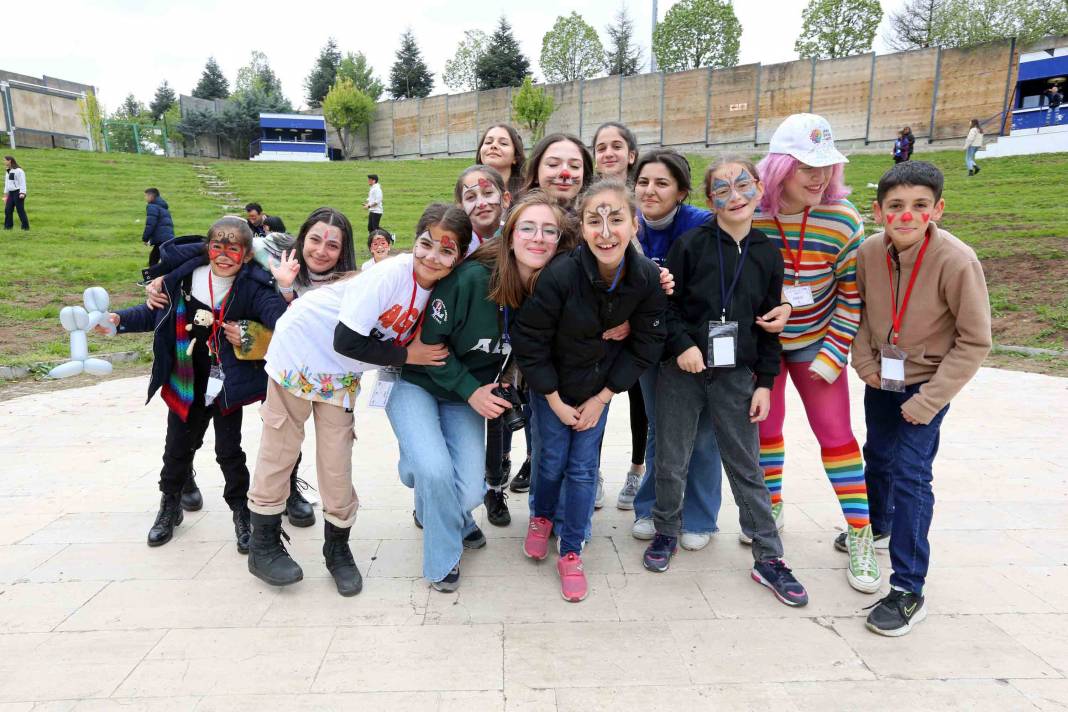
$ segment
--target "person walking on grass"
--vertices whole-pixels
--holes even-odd
[[[981,171],[975,159],[976,152],[983,146],[983,134],[979,120],[973,118],[964,144],[965,152],[965,162],[969,176],[976,175]]]
[[[383,195],[377,174],[367,174],[369,188],[367,201],[362,206],[368,210],[368,222],[367,224],[368,234],[373,233],[380,225],[383,213]]]
[[[30,228],[25,209],[25,200],[27,192],[27,187],[25,171],[21,168],[13,156],[4,156],[4,193],[5,209],[4,230],[14,229],[13,214],[17,209],[22,230],[28,231]]]

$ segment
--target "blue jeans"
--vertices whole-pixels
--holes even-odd
[[[930,549],[928,535],[933,513],[932,465],[938,449],[940,425],[950,406],[946,406],[926,425],[911,425],[901,415],[901,405],[917,392],[922,384],[908,385],[904,393],[885,391],[866,386],[864,399],[867,436],[863,451],[872,530],[890,535],[890,553],[893,572],[890,578],[891,585],[915,593],[922,593],[929,566]]]
[[[689,466],[684,497],[682,528],[684,532],[698,534],[718,532],[717,520],[721,504],[722,467],[717,441],[709,412],[705,410],[701,413]],[[641,376],[639,382],[642,390],[649,427],[646,455],[646,472],[634,501],[635,519],[650,518],[656,500],[655,483],[655,420],[656,388],[659,366],[654,364]]]
[[[441,581],[458,563],[463,551],[463,537],[477,528],[471,512],[482,503],[486,488],[483,471],[485,450],[485,420],[466,403],[441,400],[415,384],[400,380],[394,385],[385,411],[399,443],[400,457],[398,468],[401,481],[408,487],[414,487],[416,514],[423,526],[423,576],[430,581]]]
[[[528,509],[532,514],[535,510],[535,495],[541,455],[541,435],[537,426],[538,419],[534,410],[529,406],[524,407],[528,415],[530,427],[530,440],[531,468],[530,487],[528,491]],[[561,487],[556,514],[553,518],[555,532],[562,531],[564,524],[564,512],[566,508],[568,486],[566,482]],[[584,540],[588,542],[592,536],[592,517],[594,512],[593,503],[591,500],[588,524],[584,534]],[[549,409],[550,417],[558,421],[555,414]]]
[[[975,155],[978,150],[978,146],[970,146],[966,148],[965,162],[966,166],[969,170],[973,170],[976,166]]]
[[[599,420],[593,428],[581,432],[564,425],[552,410],[544,396],[531,392],[531,407],[536,414],[534,424],[540,438],[538,477],[532,516],[554,519],[558,510],[558,505],[562,505],[562,526],[557,531],[560,541],[560,553],[581,552],[591,520],[596,492],[601,443],[609,409],[605,407]],[[562,501],[562,489],[566,484],[567,498]]]

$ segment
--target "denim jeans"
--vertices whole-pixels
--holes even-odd
[[[534,423],[540,438],[538,479],[531,515],[551,519],[556,518],[559,504],[563,521],[557,531],[560,541],[560,553],[581,552],[591,521],[597,485],[600,447],[610,407],[605,407],[597,424],[589,430],[577,431],[563,424],[552,410],[543,395],[531,393],[531,407],[536,414]],[[566,484],[567,496],[562,499],[562,491]]]
[[[760,463],[758,425],[750,422],[749,411],[754,390],[754,378],[747,367],[709,369],[697,374],[682,372],[674,362],[667,362],[660,370],[657,387],[656,427],[657,431],[656,502],[653,512],[656,531],[669,536],[678,536],[681,530],[683,499],[691,457],[702,413],[708,412],[715,430],[725,472],[739,511],[740,523],[744,531],[753,532],[753,557],[759,561],[782,557],[783,553]]]
[[[965,162],[966,166],[969,170],[973,170],[976,166],[975,157],[979,147],[975,146],[968,146],[966,150]]]
[[[915,593],[922,593],[929,566],[930,549],[928,535],[933,513],[932,465],[939,446],[940,426],[948,410],[948,404],[926,425],[912,425],[902,418],[901,405],[915,394],[922,384],[906,386],[905,392],[899,393],[866,387],[864,400],[867,438],[863,451],[872,530],[891,535],[889,550],[893,572],[890,578],[890,585]]]
[[[722,499],[722,465],[710,414],[705,410],[700,416],[687,478],[683,502],[682,531],[696,534],[713,533],[718,531],[717,521]],[[656,385],[659,366],[654,364],[641,376],[639,381],[644,399],[649,428],[646,456],[646,472],[634,501],[635,519],[651,518],[656,499],[655,478],[656,465],[655,428]]]
[[[485,449],[485,420],[466,403],[441,400],[415,384],[400,380],[394,385],[385,410],[399,444],[400,456],[398,467],[401,481],[408,487],[414,487],[416,514],[423,526],[423,576],[430,581],[441,581],[458,563],[463,551],[463,538],[477,527],[470,513],[482,503],[486,488],[483,469]]]

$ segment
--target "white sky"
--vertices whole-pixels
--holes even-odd
[[[247,63],[251,49],[264,51],[295,107],[305,104],[303,82],[328,36],[334,36],[342,51],[364,51],[385,84],[402,31],[411,26],[437,83],[434,94],[448,91],[439,77],[467,28],[492,32],[501,13],[506,15],[537,76],[542,37],[558,17],[576,9],[606,39],[605,31],[622,0],[587,0],[583,3],[548,0],[526,3],[485,0],[479,3],[436,0],[366,0],[311,3],[288,0],[231,1],[191,0],[166,5],[127,0],[52,0],[48,2],[6,2],[2,14],[8,29],[0,41],[0,69],[38,76],[44,74],[97,86],[106,108],[114,109],[129,91],[147,104],[164,78],[180,93],[191,93],[209,55],[214,55],[233,86],[238,68]],[[797,59],[793,49],[805,0],[743,0],[734,6],[743,28],[739,61],[769,64]],[[647,63],[652,0],[626,0]],[[905,0],[882,0],[884,11],[901,6]],[[886,18],[875,40],[875,51],[887,51],[881,40]],[[659,13],[661,20],[674,1],[660,0]]]

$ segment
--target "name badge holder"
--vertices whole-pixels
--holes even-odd
[[[395,367],[387,367],[378,370],[376,382],[371,394],[369,405],[374,408],[385,408],[388,404],[392,389],[400,377],[400,369]]]
[[[784,295],[791,306],[796,308],[814,305],[814,298],[810,285],[805,285],[795,284],[790,286],[784,286],[783,291]]]
[[[890,252],[886,251],[886,257],[892,309],[892,329],[888,343],[880,347],[881,367],[881,390],[893,392],[904,392],[906,387],[905,378],[905,363],[908,355],[897,346],[904,318],[930,239],[927,235],[920,248],[905,292],[898,307],[897,291],[894,286],[894,276]]]
[[[221,365],[215,363],[211,365],[205,395],[205,406],[211,406],[221,392],[225,378]]]
[[[892,344],[886,344],[881,347],[881,390],[893,392],[904,392],[906,387],[905,378],[905,365],[906,355],[904,351]]]
[[[736,366],[736,351],[738,336],[738,323],[733,321],[710,321],[708,328],[708,345],[706,366],[713,368],[732,368]]]

